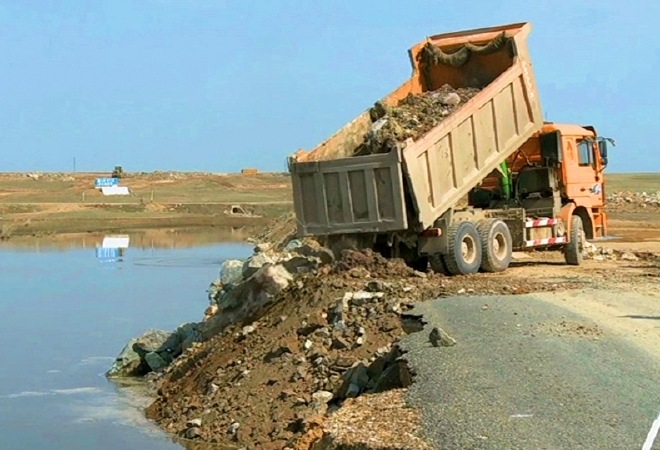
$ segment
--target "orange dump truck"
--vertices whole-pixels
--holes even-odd
[[[447,117],[438,117],[431,129],[420,135],[389,146],[386,150],[364,155],[359,150],[388,118],[375,116],[373,108],[360,115],[310,152],[300,150],[289,158],[299,236],[325,236],[335,249],[345,245],[373,248],[389,257],[400,257],[417,269],[431,268],[449,274],[468,274],[480,271],[496,272],[508,268],[513,251],[532,248],[563,249],[568,264],[580,264],[584,239],[606,236],[604,169],[607,163],[607,139],[599,137],[593,127],[544,123],[526,40],[532,25],[524,23],[437,35],[413,46],[409,52],[413,70],[410,78],[378,103],[381,109],[395,108],[411,96],[432,95],[443,87],[476,89],[476,94],[456,106]]]

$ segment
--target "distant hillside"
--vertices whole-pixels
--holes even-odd
[[[606,173],[606,190],[610,192],[619,191],[651,192],[660,191],[660,172],[654,173]]]

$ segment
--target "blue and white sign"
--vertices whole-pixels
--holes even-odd
[[[119,184],[119,179],[117,178],[97,178],[95,181],[95,186],[96,188],[109,187],[118,186]]]

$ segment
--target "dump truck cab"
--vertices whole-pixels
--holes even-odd
[[[470,206],[490,208],[518,206],[525,208],[530,215],[561,217],[566,221],[575,213],[582,218],[586,239],[606,236],[605,193],[605,181],[604,170],[607,164],[607,151],[613,140],[598,136],[594,127],[568,124],[545,123],[542,129],[521,146],[498,170],[491,173],[470,195]]]
[[[562,158],[550,162],[559,168],[559,182],[563,204],[563,211],[556,214],[561,217],[567,218],[575,214],[581,217],[587,239],[606,236],[605,191],[605,183],[604,170],[607,164],[607,147],[610,140],[598,136],[594,127],[562,124],[545,124],[542,130],[544,136],[555,134],[560,145],[559,154]]]

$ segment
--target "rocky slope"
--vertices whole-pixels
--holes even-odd
[[[267,246],[257,246],[254,256],[244,262],[225,262],[221,278],[210,292],[213,304],[207,311],[207,320],[198,326],[204,341],[194,343],[168,367],[159,369],[153,377],[158,396],[146,413],[170,433],[192,441],[228,443],[247,448],[317,448],[424,448],[421,439],[418,446],[386,447],[363,441],[370,433],[363,431],[339,436],[337,422],[348,413],[344,408],[348,399],[370,394],[370,400],[363,400],[365,405],[379,403],[378,398],[393,389],[406,388],[414,379],[396,342],[402,335],[421,329],[418,319],[405,314],[415,301],[457,294],[516,293],[572,287],[540,282],[506,282],[501,275],[485,275],[477,277],[449,277],[415,271],[399,260],[387,260],[372,251],[345,251],[337,261],[328,250],[312,242],[294,242],[285,251],[275,252]],[[351,439],[364,447],[343,447],[339,443]]]

